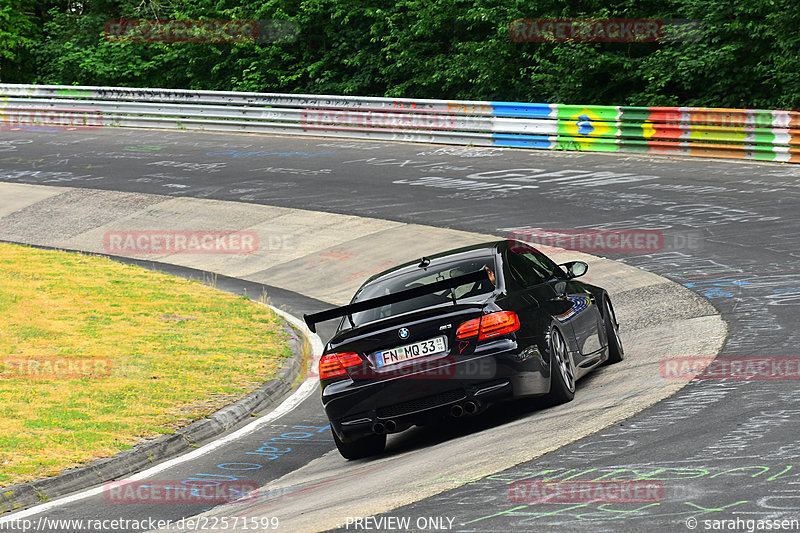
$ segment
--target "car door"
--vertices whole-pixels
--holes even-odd
[[[510,250],[509,259],[512,265],[525,280],[525,284],[535,291],[543,305],[562,327],[562,332],[568,337],[567,342],[575,356],[574,361],[577,367],[581,368],[593,365],[599,356],[601,348],[598,325],[602,323],[595,297],[579,281],[571,279],[559,266],[539,251],[529,247]]]
[[[566,299],[570,305],[566,315],[571,317],[570,323],[582,358],[578,366],[592,366],[600,356],[603,346],[601,342],[600,331],[602,327],[602,318],[598,304],[594,295],[587,289],[583,283],[573,279],[561,280],[553,282],[558,299]]]

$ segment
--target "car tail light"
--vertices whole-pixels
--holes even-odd
[[[482,340],[488,338],[510,333],[518,330],[520,326],[517,314],[511,311],[502,311],[485,315],[479,319],[473,319],[462,324],[458,329],[456,333],[456,339],[465,339],[478,335],[478,340]]]
[[[361,358],[357,353],[348,352],[350,353],[336,353],[323,355],[319,362],[319,375],[320,379],[329,379],[335,377],[346,375],[346,368],[359,365],[363,362]]]
[[[456,339],[465,339],[477,335],[479,330],[480,324],[480,319],[474,319],[469,321],[462,324],[458,329],[456,333]]]
[[[480,329],[479,340],[510,333],[518,330],[520,326],[517,314],[511,311],[502,311],[483,316],[481,320]]]

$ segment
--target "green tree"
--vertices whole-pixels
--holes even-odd
[[[527,0],[243,0],[67,0],[44,2],[29,0],[0,0],[8,3],[0,11],[0,80],[25,82],[433,98],[626,105],[679,105],[780,108],[800,108],[800,13],[794,0],[543,0],[534,3]],[[516,18],[644,18],[693,20],[700,24],[700,34],[693,40],[630,43],[516,42],[509,37],[509,23]],[[104,35],[105,23],[120,18],[143,19],[239,19],[286,22],[298,30],[296,38],[235,43],[203,42],[115,42]]]
[[[35,2],[31,0],[4,0],[0,5],[0,82],[17,82],[29,80],[33,73],[34,66],[31,62],[30,53],[40,36],[39,34],[34,6]]]

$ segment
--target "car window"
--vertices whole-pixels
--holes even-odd
[[[361,288],[353,299],[353,303],[391,294],[477,271],[487,267],[496,272],[494,257],[488,256],[481,258],[433,263],[426,269],[420,268],[376,280]],[[354,324],[359,325],[384,318],[442,304],[453,303],[450,289],[441,291],[354,314],[353,318]],[[470,298],[491,293],[496,288],[490,280],[483,280],[478,282],[470,283],[455,288],[456,299]],[[349,327],[349,321],[345,318],[341,324],[340,329]]]
[[[555,277],[562,277],[562,273],[557,265],[546,256],[540,252],[528,248],[523,251],[518,251],[509,250],[508,257],[510,269],[512,274],[518,282],[525,286],[530,286],[543,283]]]

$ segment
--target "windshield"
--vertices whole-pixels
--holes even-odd
[[[491,270],[490,278],[494,278],[496,270],[494,257],[487,256],[480,258],[449,261],[433,264],[426,269],[421,268],[377,280],[362,287],[353,299],[353,303],[391,294],[459,276],[487,268]],[[452,296],[450,288],[444,290],[354,314],[353,319],[356,326],[384,318],[442,304],[452,304]],[[494,283],[487,279],[476,282],[472,282],[455,288],[456,299],[470,298],[491,293],[495,288]],[[349,321],[344,319],[339,329],[345,329],[350,326]]]

